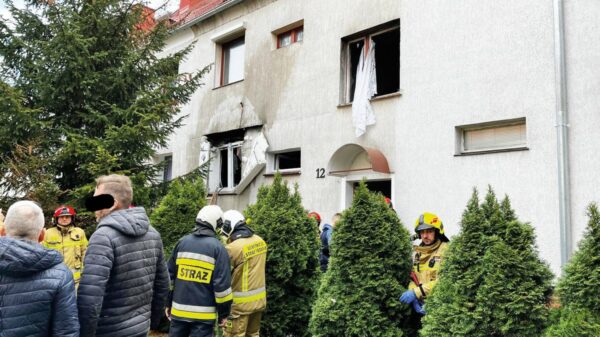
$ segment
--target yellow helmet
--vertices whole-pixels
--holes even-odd
[[[442,222],[436,214],[426,212],[420,215],[417,219],[415,223],[415,231],[417,234],[421,231],[427,229],[435,229],[439,236],[440,240],[446,242],[450,240],[445,236],[444,226]]]

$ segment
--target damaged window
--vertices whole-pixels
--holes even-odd
[[[241,180],[242,172],[242,142],[237,142],[235,143],[230,143],[220,147],[219,148],[220,176],[220,188],[233,188],[238,185]]]
[[[395,20],[390,22],[347,37],[342,39],[343,55],[343,62],[342,66],[345,70],[345,102],[353,102],[356,88],[356,79],[358,67],[361,57],[365,57],[371,43],[374,45],[373,50],[375,54],[376,93],[375,97],[397,92],[399,91],[400,58],[400,31],[399,20]]]

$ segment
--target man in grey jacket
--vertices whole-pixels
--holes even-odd
[[[98,223],[97,229],[90,238],[84,261],[84,268],[81,278],[77,298],[82,337],[102,336],[119,337],[130,337],[147,336],[149,329],[157,329],[165,304],[169,289],[169,278],[163,254],[163,245],[160,235],[151,225],[144,209],[140,207],[129,208],[133,194],[130,178],[116,174],[100,177],[96,181],[96,191],[87,208],[94,210]]]
[[[20,201],[13,204],[7,212],[5,227],[0,228],[0,336],[7,337],[79,337],[79,329],[73,277],[68,267],[62,263],[62,256],[56,251],[47,249],[38,243],[44,240],[44,217],[41,208],[31,201]]]

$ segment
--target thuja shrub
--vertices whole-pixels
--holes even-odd
[[[562,308],[558,311],[560,316],[547,331],[546,336],[550,337],[567,336],[600,336],[600,299],[598,295],[600,291],[600,213],[596,204],[592,203],[587,207],[587,214],[589,218],[587,229],[582,240],[579,244],[579,248],[565,268],[564,273],[557,287]]]
[[[206,192],[203,181],[201,177],[184,179],[175,179],[169,185],[167,194],[162,198],[157,207],[152,213],[150,217],[152,225],[160,232],[164,246],[165,256],[170,256],[174,247],[180,238],[192,232],[195,227],[195,219],[198,212],[202,207],[206,205]]]
[[[411,267],[411,255],[412,247],[409,234],[393,211],[385,202],[381,195],[369,192],[363,181],[359,186],[354,195],[352,206],[346,210],[334,228],[328,269],[324,275],[313,311],[310,326],[311,334],[316,337],[339,337],[387,336],[391,337],[406,336],[406,319],[410,314],[410,309],[399,302],[398,297],[406,288]]]
[[[262,185],[257,195],[257,202],[246,209],[245,214],[254,232],[263,238],[268,245],[266,268],[267,300],[267,308],[261,326],[261,336],[274,337],[286,337],[309,336],[308,329],[311,308],[316,296],[317,283],[320,275],[318,260],[319,243],[316,222],[308,218],[307,211],[303,208],[297,186],[292,192],[283,180],[280,174],[276,174],[273,182],[270,186]]]
[[[540,336],[548,323],[548,311],[547,307],[552,289],[551,283],[552,275],[547,264],[540,259],[535,243],[535,235],[531,225],[518,221],[507,196],[500,204],[490,187],[484,201],[480,205],[478,194],[475,190],[462,216],[460,233],[452,240],[440,275],[440,279],[431,297],[426,300],[428,314],[424,317],[421,337],[478,337],[488,336],[517,337]]]

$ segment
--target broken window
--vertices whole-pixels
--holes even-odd
[[[207,185],[209,192],[222,191],[225,193],[241,193],[245,188],[265,166],[265,153],[268,146],[260,128],[251,128],[247,129],[239,129],[208,135],[202,140],[200,155],[200,166],[208,162],[209,171],[207,178]]]
[[[399,20],[395,20],[384,24],[349,36],[342,39],[343,56],[343,62],[342,67],[344,70],[345,79],[344,83],[345,87],[345,103],[353,102],[356,86],[356,78],[360,57],[364,57],[368,48],[370,43],[374,44],[376,75],[377,92],[374,97],[399,92],[400,56],[400,31]]]

